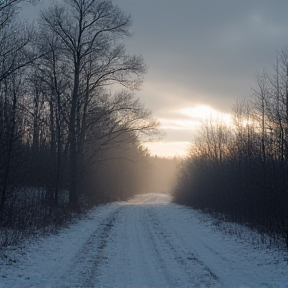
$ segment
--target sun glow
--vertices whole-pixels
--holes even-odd
[[[191,120],[198,121],[199,124],[206,120],[219,121],[221,121],[228,125],[231,125],[233,120],[231,114],[227,113],[223,113],[212,108],[208,106],[202,105],[197,105],[197,106],[190,108],[184,108],[179,110],[180,114],[184,115],[190,118]]]
[[[160,123],[160,129],[167,135],[162,141],[150,142],[146,142],[145,145],[150,151],[152,155],[157,155],[161,157],[170,157],[177,156],[182,157],[187,155],[194,133],[196,133],[203,122],[208,121],[211,123],[221,123],[228,126],[233,126],[233,118],[231,114],[221,112],[216,110],[209,106],[201,105],[195,105],[197,106],[177,109],[168,111],[166,117],[159,117],[158,119]]]
[[[190,130],[194,127],[199,127],[200,125],[199,121],[190,119],[184,119],[186,120],[180,119],[175,119],[159,118],[158,120],[160,121],[161,129],[168,130]]]
[[[192,118],[204,118],[209,117],[213,114],[215,114],[216,110],[208,106],[200,105],[199,106],[187,108],[181,109],[179,112],[183,114]]]

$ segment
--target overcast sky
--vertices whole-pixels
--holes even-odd
[[[194,123],[198,120],[202,110],[195,108],[199,105],[205,105],[225,113],[229,113],[237,98],[247,97],[252,94],[252,87],[256,87],[256,74],[264,70],[271,70],[275,62],[277,52],[288,45],[288,0],[164,0],[114,0],[126,12],[131,13],[133,20],[133,36],[127,43],[128,50],[136,54],[142,54],[149,68],[142,90],[138,94],[147,107],[152,109],[154,117],[158,118],[162,121],[167,136],[163,140],[163,144],[159,143],[149,146],[153,152],[159,155],[167,154],[172,155],[185,153],[185,145],[193,138]],[[184,108],[190,108],[190,114],[182,112]]]
[[[288,45],[288,0],[156,0],[113,0],[124,11],[131,14],[133,21],[133,37],[126,42],[127,50],[132,54],[141,54],[149,68],[141,91],[136,93],[152,112],[154,117],[159,119],[167,136],[159,143],[149,144],[152,154],[163,155],[183,155],[186,151],[187,145],[192,139],[195,127],[201,117],[209,113],[209,109],[198,108],[204,105],[221,112],[229,113],[237,98],[246,97],[252,94],[252,87],[256,85],[256,74],[264,69],[268,70],[272,69],[276,58],[277,52]]]

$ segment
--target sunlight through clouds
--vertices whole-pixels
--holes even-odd
[[[200,122],[195,120],[185,119],[173,119],[163,118],[159,118],[160,124],[161,129],[168,130],[188,130],[193,129],[200,126]]]
[[[186,115],[192,119],[198,120],[199,126],[204,120],[214,119],[222,121],[226,124],[231,125],[232,121],[232,117],[230,113],[226,113],[220,112],[208,106],[203,105],[199,105],[192,108],[186,108],[179,110],[180,114]]]
[[[150,151],[152,155],[156,155],[160,157],[170,157],[177,156],[182,157],[187,155],[193,136],[204,121],[208,120],[211,121],[219,121],[227,125],[232,125],[233,122],[232,115],[228,113],[223,113],[212,108],[212,107],[204,105],[195,105],[195,106],[183,108],[172,110],[167,114],[168,118],[162,117],[157,119],[160,121],[160,129],[165,132],[166,136],[162,141],[152,142],[146,142],[145,145]],[[181,133],[187,135],[187,137],[178,141],[173,141],[174,135],[178,135],[175,133]]]
[[[168,130],[193,130],[199,127],[203,121],[212,119],[216,119],[222,121],[230,126],[232,122],[232,116],[228,113],[223,113],[205,105],[195,105],[197,106],[187,108],[183,108],[176,110],[171,111],[166,115],[170,118],[161,117],[157,119],[161,122],[160,123],[161,129]]]
[[[189,108],[180,109],[179,112],[192,118],[202,119],[204,118],[208,118],[217,112],[216,111],[216,110],[208,106],[202,105],[197,105],[197,106]]]

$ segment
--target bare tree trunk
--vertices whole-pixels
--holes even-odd
[[[73,89],[71,106],[69,124],[69,138],[68,136],[69,142],[70,152],[69,156],[70,174],[69,201],[71,206],[77,208],[78,204],[78,192],[79,194],[78,187],[77,162],[77,146],[76,123],[77,107],[79,88],[80,66],[80,64],[76,62],[75,64],[74,79],[74,85]]]
[[[13,144],[15,137],[16,116],[17,102],[17,89],[15,81],[15,79],[12,79],[12,98],[12,102],[11,113],[7,112],[11,115],[8,119],[9,123],[7,123],[8,129],[7,133],[6,146],[7,152],[6,156],[4,160],[4,171],[2,179],[1,199],[1,203],[0,207],[1,209],[4,207],[7,196],[8,182],[10,170],[10,165],[13,146]],[[7,86],[7,79],[5,79],[6,84]]]

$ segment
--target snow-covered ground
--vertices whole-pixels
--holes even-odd
[[[62,230],[59,234],[32,241],[20,247],[11,247],[0,250],[0,287],[134,287],[278,287],[288,287],[288,258],[287,253],[261,245],[253,246],[245,235],[251,233],[245,228],[236,228],[244,234],[240,237],[237,233],[231,235],[214,225],[215,220],[199,212],[171,203],[168,195],[147,194],[138,196],[127,202],[104,205],[96,208],[83,219]],[[252,237],[258,237],[254,232]]]

